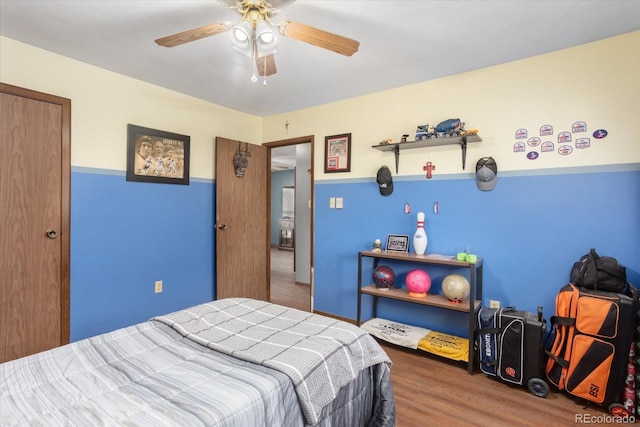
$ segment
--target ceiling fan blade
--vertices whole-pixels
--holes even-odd
[[[274,55],[270,55],[262,57],[256,57],[256,66],[258,70],[258,74],[261,76],[269,76],[277,72]]]
[[[172,47],[197,40],[227,31],[231,28],[231,25],[227,23],[218,23],[204,26],[165,37],[154,40],[158,45],[166,47]]]
[[[320,47],[346,56],[350,56],[357,52],[360,44],[358,41],[303,24],[291,21],[284,21],[278,25],[279,31],[282,35]]]

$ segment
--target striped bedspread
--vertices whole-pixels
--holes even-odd
[[[357,377],[362,370],[381,363],[391,363],[386,354],[370,335],[354,325],[326,317],[260,301],[243,298],[229,298],[200,305],[164,316],[156,316],[153,320],[167,324],[184,336],[202,345],[237,358],[277,370],[286,374],[292,381],[308,426],[318,424],[322,408],[335,398],[341,388]]]
[[[47,427],[60,426],[85,427],[108,426],[172,427],[223,426],[228,427],[273,426],[302,427],[304,421],[295,390],[288,377],[277,371],[210,350],[184,337],[162,323],[149,321],[26,357],[0,364],[0,427]]]

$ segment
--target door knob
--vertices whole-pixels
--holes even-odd
[[[55,239],[57,236],[57,232],[54,230],[47,230],[46,232],[46,236],[51,239]]]
[[[227,225],[226,224],[222,224],[217,227],[222,230],[223,230],[227,228]]]

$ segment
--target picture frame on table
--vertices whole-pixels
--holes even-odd
[[[409,235],[388,234],[387,241],[385,251],[390,252],[404,253],[408,253],[409,249]]]

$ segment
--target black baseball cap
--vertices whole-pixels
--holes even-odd
[[[393,193],[393,183],[391,173],[389,169],[385,164],[377,171],[377,182],[379,187],[380,195],[387,196]]]

